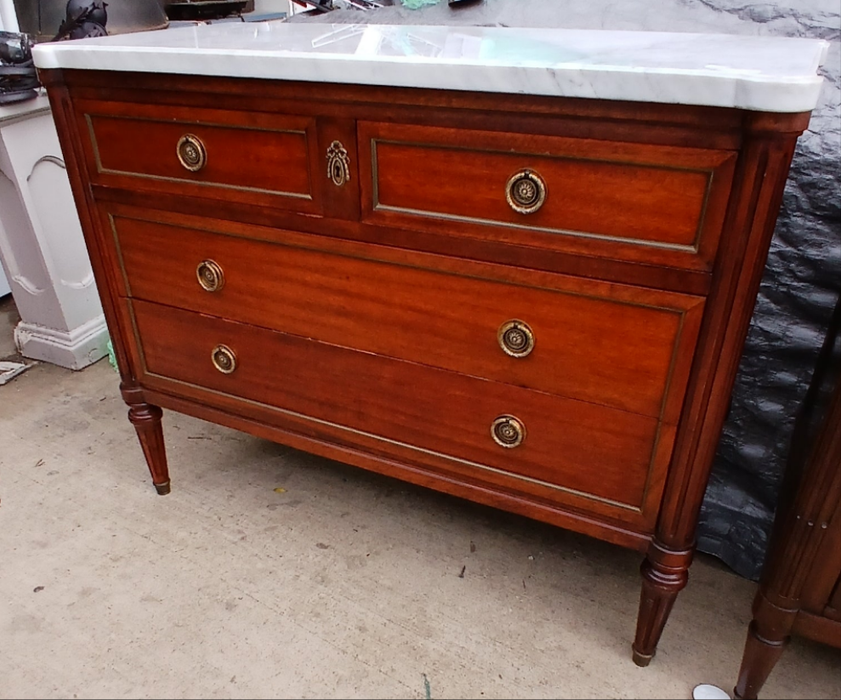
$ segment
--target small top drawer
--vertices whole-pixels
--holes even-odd
[[[88,151],[89,167],[93,183],[130,189],[149,190],[277,207],[310,213],[321,213],[321,202],[311,170],[318,157],[314,118],[291,115],[244,113],[201,108],[95,102],[79,104],[87,126],[90,142]]]
[[[723,222],[736,155],[730,151],[614,142],[512,133],[363,122],[358,127],[360,155],[363,217],[369,222],[536,247],[576,254],[706,271],[711,267]]]

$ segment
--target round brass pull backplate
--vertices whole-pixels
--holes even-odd
[[[514,448],[521,444],[525,438],[526,432],[524,424],[517,418],[511,415],[502,415],[494,420],[491,426],[491,435],[494,441],[499,445],[505,448]]]
[[[207,159],[207,153],[204,145],[198,137],[192,134],[185,134],[179,139],[176,150],[179,161],[184,168],[192,172],[198,172],[206,165]]]
[[[202,261],[197,267],[196,274],[198,282],[203,289],[209,292],[218,292],[224,287],[225,281],[223,270],[220,265],[213,260],[210,259]]]
[[[224,374],[230,374],[234,372],[237,366],[236,356],[233,350],[226,345],[220,344],[215,347],[211,354],[211,359],[214,366],[218,371]]]
[[[523,170],[514,174],[508,181],[506,188],[506,198],[508,203],[514,211],[523,214],[531,214],[539,210],[544,204],[546,197],[546,185],[541,176],[530,170]]]
[[[522,321],[516,319],[512,319],[502,324],[499,329],[497,336],[498,342],[501,348],[507,355],[517,358],[523,358],[530,354],[534,348],[535,344],[535,339],[534,334],[529,325]]]

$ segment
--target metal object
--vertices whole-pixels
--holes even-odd
[[[207,155],[205,147],[201,140],[196,136],[192,134],[185,134],[179,140],[177,146],[177,154],[179,161],[184,168],[192,172],[198,172],[206,165],[207,159]]]
[[[162,29],[168,26],[163,0],[107,0],[107,30],[109,34],[117,34],[154,29]],[[64,0],[14,0],[20,31],[31,34],[38,42],[50,40],[57,34],[61,25],[66,19],[68,1]]]
[[[209,292],[218,292],[224,287],[225,281],[223,270],[219,264],[212,260],[208,259],[201,262],[197,267],[196,273],[198,281],[202,288]]]
[[[211,359],[215,368],[220,372],[224,374],[232,374],[235,370],[237,366],[236,356],[233,350],[224,344],[220,344],[215,347],[211,354]]]
[[[539,210],[544,204],[546,197],[546,188],[544,180],[536,173],[527,169],[515,173],[508,181],[506,188],[506,199],[513,210],[522,214],[531,214]]]
[[[499,445],[505,448],[514,448],[521,444],[525,438],[526,432],[524,424],[517,418],[511,415],[502,415],[495,419],[491,426],[491,435],[494,441]]]
[[[0,31],[0,104],[22,101],[36,97],[39,83],[31,54],[32,43],[30,37],[23,33]]]
[[[511,357],[522,358],[530,354],[534,348],[535,342],[534,334],[529,325],[522,321],[516,319],[512,319],[502,324],[498,330],[497,339],[502,350]]]
[[[340,141],[337,140],[332,142],[327,152],[328,168],[328,176],[333,183],[338,187],[342,186],[351,179],[349,161],[349,157],[347,151]]]
[[[174,0],[164,2],[167,16],[172,21],[193,21],[222,18],[248,11],[250,3],[245,0]]]
[[[107,13],[105,0],[68,0],[65,17],[52,41],[72,40],[90,37],[106,36]]]
[[[32,60],[31,51],[32,41],[26,34],[14,32],[0,31],[0,62],[11,65],[26,64]]]

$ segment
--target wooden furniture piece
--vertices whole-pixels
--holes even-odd
[[[162,406],[405,480],[535,518],[644,552],[642,596],[633,659],[648,664],[692,558],[696,522],[797,137],[808,124],[810,107],[788,101],[782,113],[734,107],[580,99],[590,88],[560,71],[495,61],[477,84],[476,63],[445,65],[359,58],[385,29],[369,27],[344,66],[319,53],[299,63],[275,46],[315,44],[325,29],[285,25],[260,31],[216,28],[159,39],[162,49],[131,62],[137,38],[35,48],[43,81],[48,87],[114,342],[126,402],[159,494],[171,489],[161,427]],[[248,74],[206,75],[230,66],[206,50],[183,63],[205,35],[230,48],[240,35],[260,48],[249,65],[247,43],[231,66]],[[472,47],[467,29],[411,28],[400,40]],[[471,36],[499,47],[520,36],[515,30],[478,30]],[[543,43],[602,41],[597,33],[540,33]],[[311,81],[253,79],[269,72],[312,74]],[[706,88],[732,78],[719,68],[703,77]],[[640,75],[621,70],[614,89],[625,90]],[[452,89],[464,72],[483,90]],[[368,81],[404,80],[404,85],[354,84],[363,73]],[[574,97],[510,93],[562,89]],[[656,71],[635,84],[665,86]],[[807,75],[785,94],[786,98],[811,83]],[[684,70],[668,88],[682,95]],[[413,88],[414,82],[443,84],[448,89]],[[819,41],[796,45],[817,56]],[[638,38],[610,35],[610,47]],[[171,74],[152,73],[167,58]],[[739,94],[755,98],[750,81]]]
[[[841,304],[839,300],[811,385],[796,425],[767,559],[756,598],[735,694],[736,698],[756,698],[793,633],[841,648]]]

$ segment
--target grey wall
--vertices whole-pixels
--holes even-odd
[[[790,2],[752,3],[736,0],[483,0],[482,4],[452,10],[443,3],[414,12],[397,5],[369,13],[346,11],[329,13],[316,21],[447,24],[619,29],[813,37],[832,42],[823,74],[826,79],[819,106],[798,146],[734,392],[732,407],[719,447],[713,474],[706,494],[699,526],[699,548],[716,555],[744,576],[756,579],[760,572],[794,418],[805,392],[841,283],[841,194],[838,187],[841,162],[841,58],[839,0],[794,0]]]

